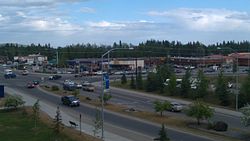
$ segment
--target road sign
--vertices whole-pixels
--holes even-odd
[[[103,83],[105,89],[109,89],[109,75],[107,74],[103,74],[103,81],[104,85]]]
[[[4,96],[4,86],[2,85],[0,85],[0,98],[3,98]]]

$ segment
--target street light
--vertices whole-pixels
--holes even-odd
[[[103,85],[104,81],[104,77],[103,73],[104,75],[103,71],[104,73],[103,68],[103,59],[107,54],[108,56],[108,69],[109,69],[109,57],[110,52],[114,51],[115,50],[132,50],[135,48],[114,48],[112,49],[111,49],[104,53],[101,58],[102,59],[101,66],[102,77],[101,84],[102,91],[101,100],[101,104],[102,108],[101,106],[102,118],[102,133],[101,137],[103,141],[104,139],[104,92],[105,90]],[[108,70],[107,69],[107,73],[110,71]]]
[[[235,75],[236,81],[236,85],[235,100],[235,107],[237,112],[238,110],[238,101],[239,91],[238,93],[239,90],[238,89],[239,85],[238,87],[239,83],[238,85],[239,81],[238,83],[239,79],[238,66],[239,68],[238,61],[238,51],[235,50],[231,48],[226,48],[234,52],[234,55],[235,53],[237,58],[236,59],[236,70]],[[221,50],[223,48],[218,47],[217,49]]]

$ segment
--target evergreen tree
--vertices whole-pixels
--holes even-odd
[[[168,138],[167,132],[163,123],[161,129],[159,132],[159,136],[160,136],[158,140],[161,141],[170,141],[169,136]]]
[[[186,70],[185,74],[182,79],[181,85],[181,89],[180,94],[181,96],[186,97],[190,96],[191,90],[191,85],[190,80],[191,74],[190,70]]]
[[[148,72],[146,83],[145,88],[147,92],[152,92],[156,90],[157,88],[156,83],[157,79],[156,81],[157,77],[156,79],[156,74],[151,72],[149,74]]]
[[[141,71],[140,70],[137,76],[136,83],[136,85],[137,89],[143,89],[143,83]]]
[[[136,87],[135,82],[133,74],[131,77],[130,88],[135,89]]]
[[[58,135],[61,131],[63,128],[62,120],[61,113],[59,107],[57,107],[56,113],[55,117],[53,121],[53,130],[56,135]]]
[[[175,74],[172,74],[169,81],[168,85],[166,86],[167,88],[167,95],[168,93],[171,97],[172,96],[177,94],[176,84],[177,85],[176,81],[176,77]]]
[[[196,90],[196,94],[195,98],[202,98],[208,94],[208,81],[204,74],[202,70],[199,70],[197,78],[197,81],[195,85],[197,86]]]
[[[250,72],[248,72],[248,75],[244,81],[241,88],[240,87],[239,98],[239,107],[242,107],[246,105],[250,100]]]
[[[127,79],[125,73],[124,73],[121,78],[121,83],[122,85],[127,84]]]
[[[40,116],[39,113],[40,115],[40,107],[39,100],[37,100],[34,104],[32,108],[33,111],[33,115],[32,115],[34,119],[35,123],[35,128],[37,128],[37,122]]]
[[[157,88],[161,93],[164,92],[164,83],[166,80],[166,79],[170,77],[173,71],[171,67],[168,65],[161,65],[163,66],[158,66],[157,69],[157,74],[156,72],[157,80],[156,85],[159,87]]]
[[[230,94],[227,88],[227,85],[223,75],[222,71],[221,71],[218,76],[217,81],[216,88],[215,92],[216,94],[219,98],[221,105],[226,106],[228,106],[230,104],[230,100],[229,95]]]

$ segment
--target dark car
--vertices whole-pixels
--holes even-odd
[[[54,76],[50,76],[49,79],[50,80],[57,80],[63,77],[60,75],[52,75]]]
[[[76,89],[76,85],[73,83],[74,84],[69,83],[71,84],[63,84],[63,88],[64,90],[73,91]]]
[[[38,80],[34,80],[33,83],[35,85],[39,85],[40,82]]]
[[[8,73],[10,74],[6,74],[4,75],[5,79],[16,78],[16,74],[12,73]]]
[[[80,106],[80,102],[79,99],[72,95],[68,95],[70,96],[63,96],[61,99],[62,103],[65,105],[72,106],[70,107],[76,106]]]
[[[27,88],[31,88],[30,89],[35,87],[36,86],[32,83],[28,83],[27,86]]]

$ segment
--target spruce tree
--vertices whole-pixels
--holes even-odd
[[[136,87],[135,82],[133,74],[131,77],[130,88],[135,89]]]
[[[121,78],[121,83],[122,85],[127,84],[127,79],[125,73],[124,73]]]
[[[63,128],[62,120],[61,113],[59,107],[57,107],[56,113],[55,117],[53,121],[53,129],[55,134],[58,135],[61,131]]]
[[[221,71],[218,76],[217,81],[216,88],[215,92],[218,97],[220,101],[220,104],[224,106],[228,106],[230,104],[229,91],[228,91],[226,82],[223,75],[222,71]]]
[[[160,131],[159,130],[159,134],[160,138],[159,136],[159,141],[170,141],[169,136],[168,138],[167,132],[163,123]]]
[[[143,89],[143,83],[141,71],[140,70],[137,76],[136,83],[136,85],[137,89]]]

